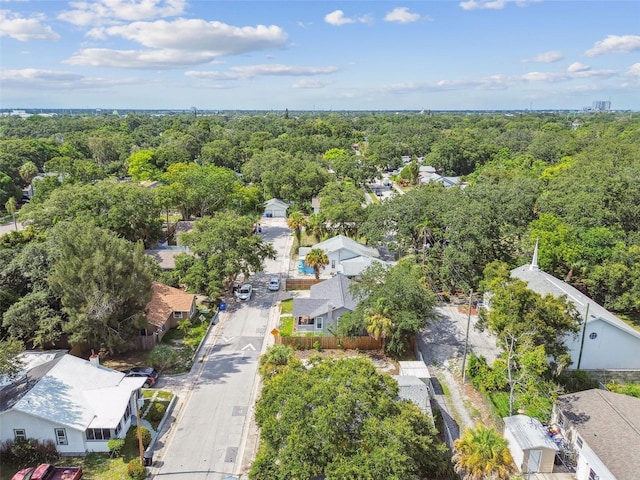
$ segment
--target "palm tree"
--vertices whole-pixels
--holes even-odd
[[[39,173],[38,167],[31,161],[27,161],[19,168],[18,172],[20,176],[29,186],[29,190],[31,195],[33,195],[33,188],[32,181]]]
[[[305,229],[309,235],[313,235],[319,243],[326,232],[326,227],[324,217],[321,213],[313,213],[308,217],[307,222]]]
[[[375,307],[369,309],[365,317],[365,327],[368,334],[376,340],[382,338],[382,348],[385,349],[386,338],[392,334],[395,327],[391,318],[390,317],[390,311],[385,298],[379,298],[376,303]]]
[[[307,254],[305,260],[305,264],[313,268],[315,274],[315,278],[319,280],[320,270],[321,268],[329,264],[329,259],[324,250],[320,249],[311,249]]]
[[[14,224],[16,231],[18,230],[16,218],[17,204],[17,203],[14,197],[10,197],[7,201],[5,205],[5,207],[7,211],[13,218]]]
[[[498,480],[508,480],[514,468],[512,459],[507,442],[494,428],[479,424],[474,428],[465,430],[462,436],[454,442],[454,453],[452,460],[456,473],[462,475],[462,480],[481,480],[485,479]]]
[[[300,247],[301,241],[301,234],[302,228],[307,225],[307,221],[305,216],[300,212],[292,212],[287,219],[287,223],[289,227],[293,230],[297,241],[298,248]]]

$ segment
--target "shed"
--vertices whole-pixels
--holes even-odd
[[[504,436],[508,442],[510,452],[519,471],[525,473],[553,473],[555,457],[558,447],[553,441],[539,420],[525,415],[515,415],[504,418]]]
[[[266,201],[264,205],[265,205],[264,216],[266,217],[283,218],[287,218],[287,210],[290,205],[282,200],[275,198]]]
[[[399,398],[403,400],[407,400],[413,403],[420,408],[420,410],[431,418],[433,418],[433,415],[429,399],[429,394],[427,386],[422,380],[412,375],[394,375],[393,378],[397,381],[399,389],[398,394]]]

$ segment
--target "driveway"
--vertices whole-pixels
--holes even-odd
[[[499,354],[500,350],[496,343],[496,338],[487,332],[480,332],[474,328],[478,318],[476,314],[470,316],[459,310],[457,305],[441,304],[435,310],[438,318],[419,333],[417,340],[417,346],[422,358],[429,368],[436,395],[435,399],[443,415],[448,431],[450,441],[459,438],[461,431],[468,427],[473,427],[478,420],[470,409],[475,401],[468,396],[468,386],[463,385],[461,380],[467,325],[469,323],[469,338],[467,355],[472,352],[485,357],[490,365]]]

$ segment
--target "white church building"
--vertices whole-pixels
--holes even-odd
[[[519,279],[527,283],[529,289],[541,295],[551,294],[558,297],[565,295],[568,302],[572,303],[580,315],[582,322],[579,332],[575,335],[566,336],[564,343],[568,347],[572,362],[568,369],[597,370],[601,369],[616,370],[621,369],[640,370],[640,332],[632,328],[606,309],[570,285],[541,270],[537,265],[538,247],[536,242],[532,263],[517,268],[511,271],[511,277]]]

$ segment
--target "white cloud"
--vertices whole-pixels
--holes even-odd
[[[208,22],[200,19],[177,19],[170,22],[162,20],[151,22],[136,22],[126,25],[95,29],[89,32],[89,36],[104,38],[106,36],[117,36],[137,42],[142,45],[151,48],[184,50],[190,52],[195,50],[217,56],[242,54],[252,51],[283,47],[288,37],[285,31],[276,25],[258,25],[254,27],[238,27],[215,21]]]
[[[630,66],[626,74],[627,76],[636,78],[640,79],[640,63],[637,63]]]
[[[457,80],[442,80],[432,83],[407,83],[390,85],[383,87],[382,91],[386,93],[399,93],[403,94],[421,91],[444,91],[469,89],[494,90],[501,90],[506,89],[509,85],[510,81],[509,77],[502,75],[494,75],[477,79]]]
[[[172,49],[152,50],[118,50],[99,48],[88,48],[81,51],[63,62],[67,64],[84,66],[103,67],[112,67],[130,69],[170,69],[197,65],[213,61],[217,57],[215,53],[208,52],[188,51]]]
[[[575,62],[570,65],[567,69],[568,72],[579,72],[586,71],[591,69],[592,68],[579,62]]]
[[[74,9],[63,12],[57,18],[79,26],[110,24],[116,21],[135,21],[176,16],[184,12],[187,0],[99,0],[91,2],[82,0],[69,3]]]
[[[292,88],[297,89],[316,89],[323,88],[331,83],[330,82],[322,81],[314,79],[302,79],[292,84]]]
[[[43,70],[31,68],[15,70],[4,70],[0,71],[0,77],[3,83],[14,83],[27,82],[31,83],[36,82],[50,82],[55,83],[77,81],[84,77],[81,75],[68,72],[48,70]]]
[[[360,23],[369,24],[373,23],[373,17],[367,14],[356,18],[345,17],[343,10],[336,10],[324,16],[325,22],[330,24],[334,26],[340,26],[348,24],[356,23]]]
[[[620,36],[616,35],[608,35],[606,39],[596,42],[593,47],[585,52],[585,55],[589,57],[610,53],[628,53],[640,50],[640,36],[636,35],[624,35]]]
[[[459,2],[459,6],[465,10],[490,9],[496,10],[503,9],[509,3],[513,3],[520,7],[526,6],[530,3],[534,3],[542,0],[468,0],[468,1]]]
[[[414,22],[420,20],[420,15],[416,13],[411,13],[407,7],[398,7],[387,13],[385,17],[385,21],[391,22],[408,23]]]
[[[196,78],[218,80],[231,80],[248,79],[260,76],[297,76],[324,75],[333,73],[339,70],[338,67],[333,66],[323,67],[309,67],[293,66],[277,64],[269,65],[261,65],[243,66],[231,67],[227,72],[213,71],[190,71],[185,73],[185,75]]]
[[[354,23],[357,21],[354,19],[345,17],[343,10],[336,10],[324,16],[325,22],[335,26],[341,26],[347,24]]]
[[[0,10],[0,36],[7,36],[15,39],[19,41],[40,40],[56,40],[60,39],[60,35],[53,31],[50,26],[42,24],[45,18],[41,15],[37,15],[27,18],[8,10]]]
[[[530,72],[519,77],[523,80],[531,82],[545,82],[552,83],[579,79],[599,77],[606,78],[615,76],[619,73],[614,70],[593,70],[589,67],[579,63],[574,63],[568,67],[567,71],[561,72]]]
[[[547,52],[540,53],[536,55],[536,56],[529,60],[524,60],[524,62],[551,63],[559,61],[563,59],[563,54],[559,51],[549,51]]]

